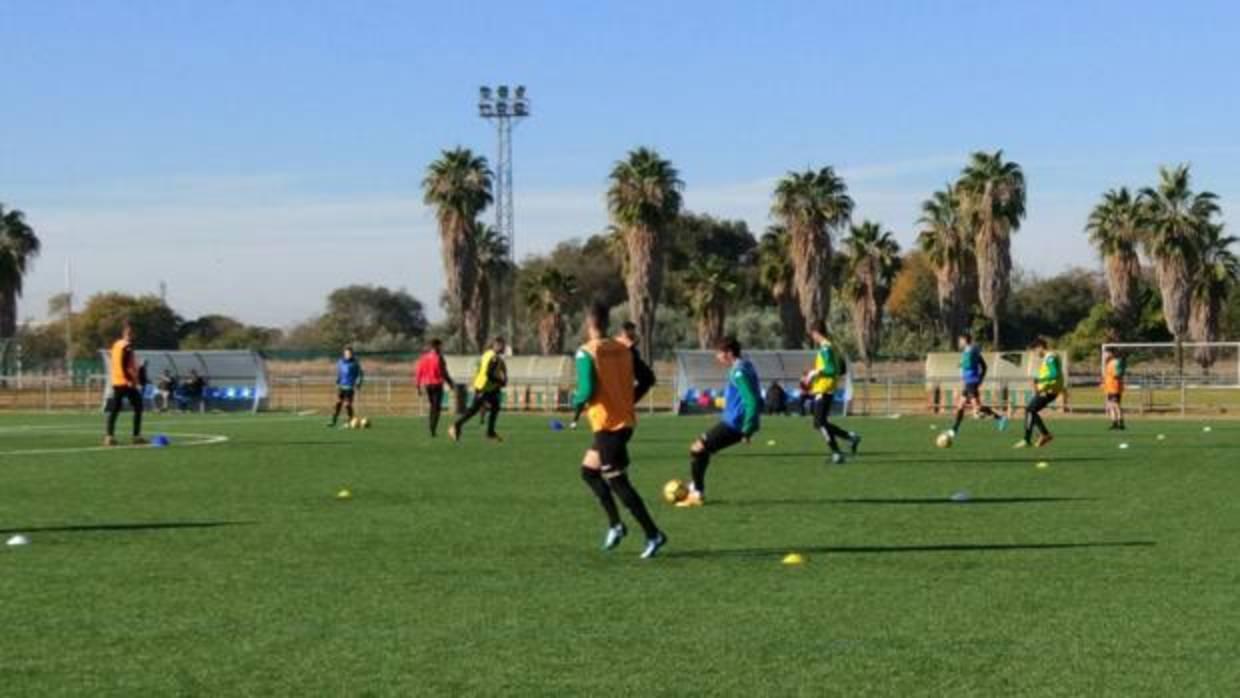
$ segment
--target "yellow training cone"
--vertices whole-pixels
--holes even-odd
[[[352,495],[350,490],[346,489],[342,489],[336,493],[336,499],[342,500],[351,499]]]
[[[800,553],[788,553],[782,560],[782,564],[787,565],[800,565],[805,562],[805,558]]]

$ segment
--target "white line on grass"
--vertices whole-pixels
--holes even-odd
[[[36,449],[25,449],[5,451],[0,451],[0,456],[55,454],[80,453],[155,448],[147,443],[142,445],[92,446]],[[184,447],[220,444],[229,441],[229,437],[225,435],[194,433],[174,433],[170,432],[166,435],[180,438],[195,439],[178,445]],[[62,433],[94,433],[94,431],[87,432],[83,430],[63,429]]]

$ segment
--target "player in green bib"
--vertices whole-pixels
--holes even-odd
[[[1026,406],[1024,438],[1016,444],[1017,449],[1032,446],[1042,447],[1053,441],[1053,436],[1040,416],[1040,412],[1056,400],[1064,390],[1065,378],[1060,357],[1054,352],[1049,350],[1047,339],[1039,337],[1033,343],[1031,347],[1040,361],[1039,367],[1034,382],[1035,391]],[[1040,433],[1036,442],[1032,439],[1035,429]]]

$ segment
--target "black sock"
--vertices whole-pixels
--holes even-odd
[[[697,453],[691,453],[691,472],[694,490],[704,496],[705,484],[705,474],[710,462],[710,454],[704,451]]]
[[[614,527],[621,525],[621,519],[610,488],[603,479],[599,471],[582,466],[581,478],[596,497],[604,510],[609,522],[609,526]]]
[[[337,402],[335,405],[331,422],[334,424],[337,422],[342,406],[342,402]]]
[[[1027,411],[1025,415],[1025,436],[1024,438],[1026,442],[1031,442],[1034,426],[1034,422],[1037,414],[1032,411]]]
[[[823,426],[819,431],[827,441],[830,449],[833,453],[839,451],[839,447],[834,432],[827,426]]]
[[[639,523],[648,539],[653,539],[659,534],[659,530],[648,511],[641,497],[633,487],[625,473],[621,473],[607,480],[607,484]]]
[[[964,416],[964,410],[963,408],[956,411],[955,419],[952,428],[952,432],[958,432],[959,428]]]
[[[1034,413],[1033,418],[1033,423],[1041,435],[1045,436],[1049,434],[1049,431],[1045,425],[1039,414]]]
[[[347,417],[351,420],[354,418],[354,410],[352,404],[348,404],[346,408]]]

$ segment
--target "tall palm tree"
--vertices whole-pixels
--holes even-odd
[[[662,158],[656,151],[643,147],[629,152],[626,158],[616,163],[610,174],[610,184],[607,196],[610,215],[624,242],[625,273],[631,319],[638,326],[643,351],[647,357],[652,357],[656,309],[663,290],[663,257],[666,231],[681,210],[683,183],[671,162]]]
[[[484,157],[478,156],[468,149],[459,147],[452,150],[444,150],[439,158],[430,164],[422,184],[425,204],[435,207],[441,242],[441,246],[448,296],[463,319],[471,317],[477,275],[476,218],[492,202],[492,174]],[[462,346],[468,345],[468,332],[464,321],[461,327]]]
[[[740,286],[737,271],[718,257],[708,257],[691,264],[685,275],[684,282],[690,312],[696,321],[700,349],[714,349],[723,337],[728,305],[737,297]]]
[[[576,278],[553,267],[549,267],[540,272],[530,280],[526,290],[526,303],[532,314],[537,317],[538,334],[541,352],[545,355],[563,354],[566,331],[565,313],[577,290]]]
[[[957,185],[966,225],[972,237],[977,261],[979,299],[984,313],[992,320],[994,348],[1000,348],[1000,315],[1010,287],[1011,261],[1011,235],[1018,229],[1025,214],[1026,186],[1022,169],[1017,163],[1004,160],[1002,149],[992,153],[974,152]]]
[[[784,226],[770,226],[760,239],[757,251],[757,275],[759,284],[769,293],[778,310],[781,323],[782,347],[787,350],[803,347],[805,339],[805,323],[801,315],[794,283],[794,273],[790,252],[790,236]]]
[[[848,196],[846,184],[830,166],[816,171],[790,172],[776,185],[772,214],[789,232],[793,274],[802,316],[807,329],[819,322],[826,322],[830,307],[831,269],[831,234],[834,229],[845,224],[851,217],[854,201]]]
[[[511,269],[508,241],[493,227],[478,221],[473,230],[476,255],[476,281],[469,310],[463,318],[468,336],[480,347],[487,342],[493,319],[503,299],[495,297],[503,290]],[[516,338],[508,338],[514,342]]]
[[[1190,335],[1195,342],[1213,342],[1219,340],[1219,327],[1223,305],[1240,278],[1240,260],[1230,249],[1240,238],[1224,235],[1222,224],[1210,224],[1205,227],[1199,243],[1199,268],[1193,276],[1191,295],[1192,295],[1189,326]],[[1216,352],[1212,348],[1200,347],[1195,353],[1195,360],[1207,370],[1216,360]]]
[[[1120,321],[1131,320],[1139,302],[1140,263],[1137,250],[1141,229],[1141,203],[1130,192],[1127,187],[1106,191],[1102,200],[1091,212],[1086,228],[1091,242],[1098,250],[1104,262],[1110,303]]]
[[[4,211],[4,206],[0,203],[0,338],[12,337],[16,334],[17,320],[17,299],[22,295],[24,278],[34,258],[38,256],[41,244],[32,227],[27,224],[21,210]]]
[[[868,375],[880,343],[883,310],[896,275],[901,267],[900,248],[892,233],[884,230],[876,222],[864,221],[859,225],[851,227],[849,236],[842,241],[842,252],[845,262],[842,289],[844,298],[849,302],[857,340]]]
[[[1147,255],[1153,262],[1162,299],[1164,318],[1168,329],[1175,338],[1177,363],[1181,375],[1183,371],[1183,341],[1188,333],[1192,298],[1192,281],[1200,260],[1200,242],[1219,210],[1216,195],[1210,192],[1194,193],[1191,188],[1191,178],[1188,165],[1181,165],[1173,168],[1161,167],[1159,185],[1142,189],[1140,197],[1146,223],[1143,243]]]
[[[959,199],[955,187],[949,184],[942,190],[936,191],[922,205],[922,215],[917,222],[923,227],[918,236],[918,244],[934,267],[936,279],[937,295],[942,330],[947,334],[949,343],[965,331],[969,323],[968,286],[975,281],[974,272],[975,263],[970,236],[961,217]]]

